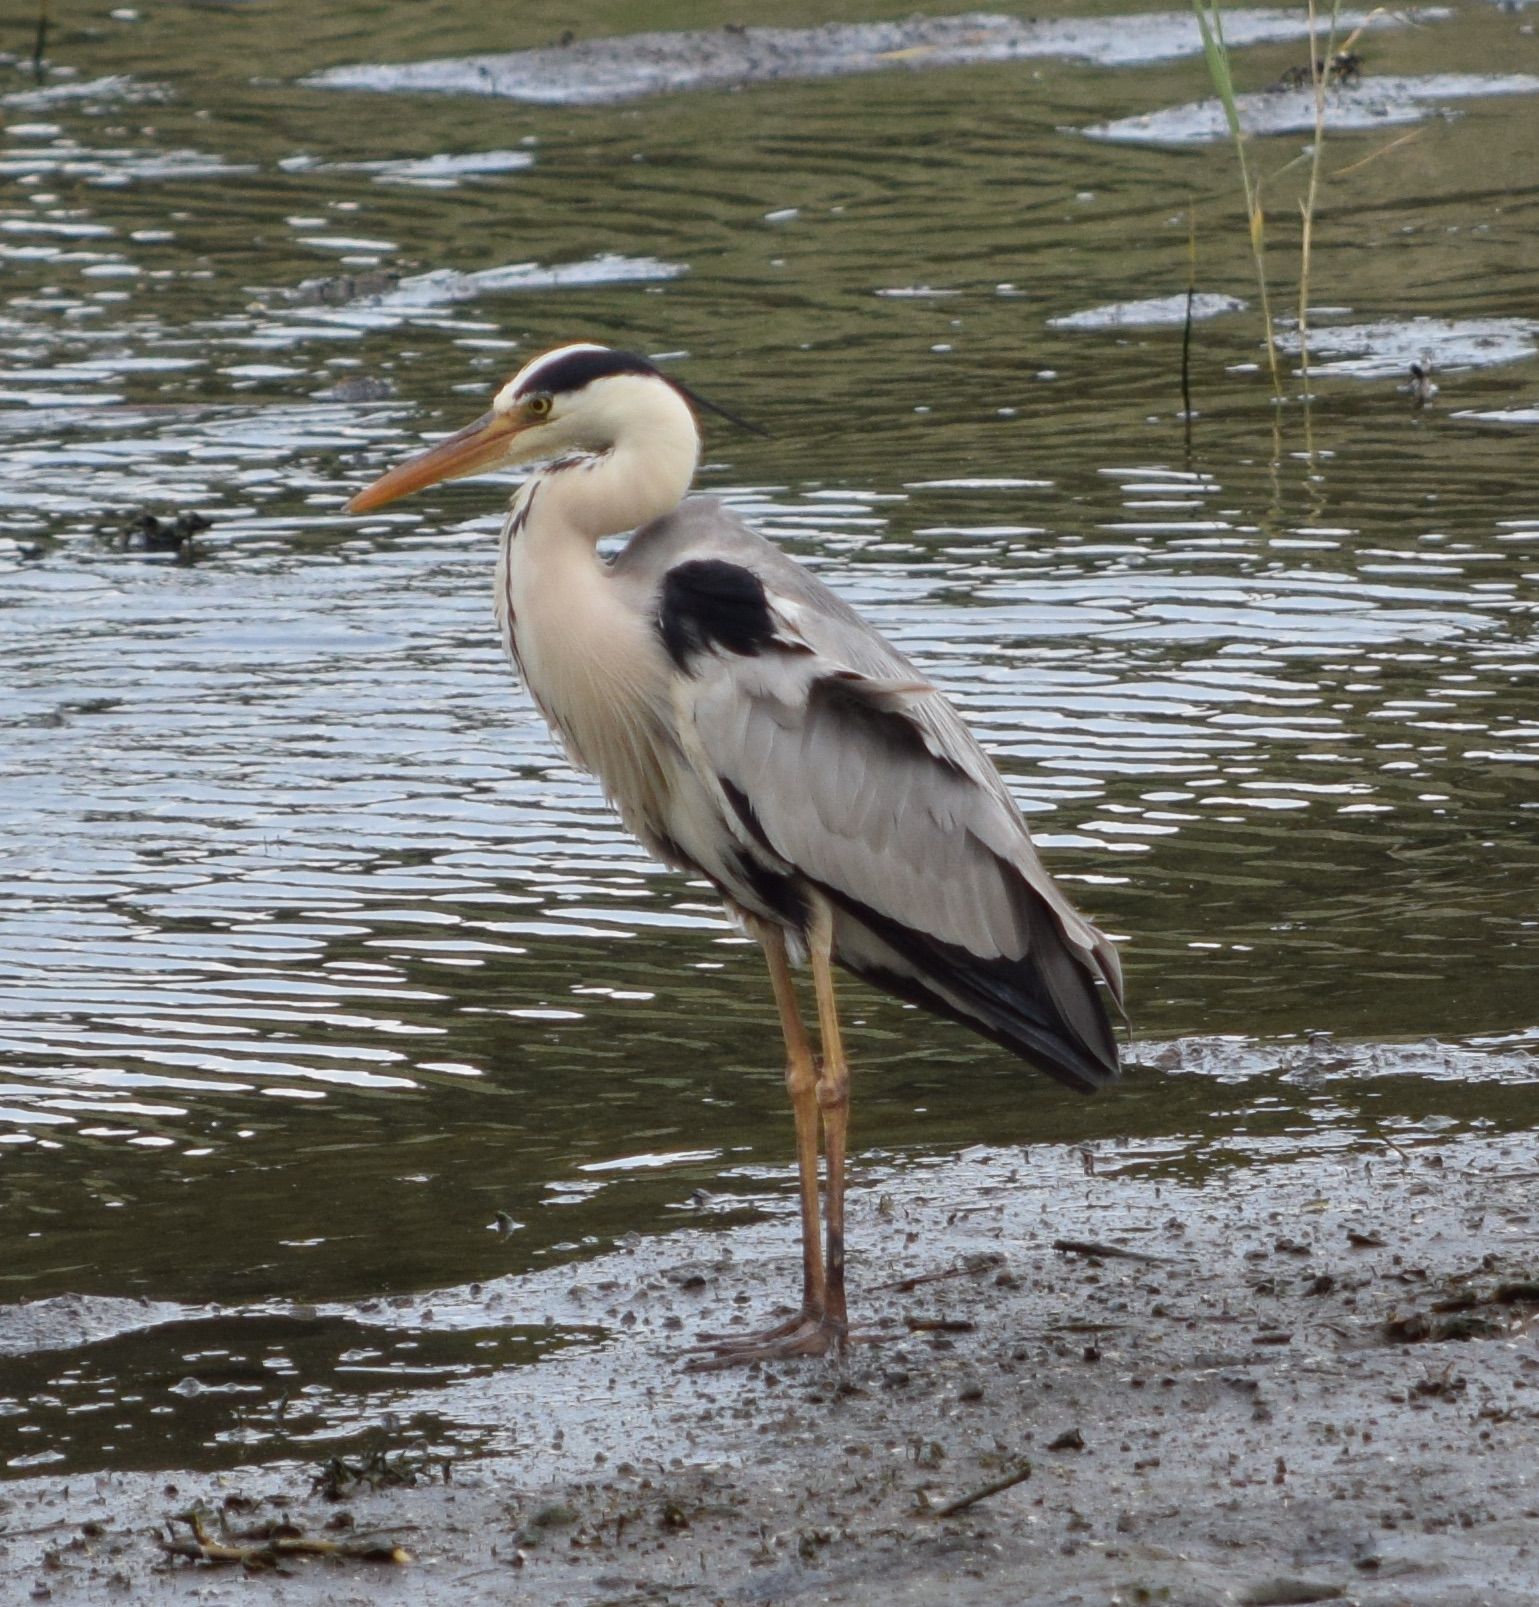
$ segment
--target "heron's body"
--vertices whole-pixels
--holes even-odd
[[[719,1347],[725,1360],[823,1349],[844,1339],[842,1191],[846,1077],[827,965],[834,961],[883,988],[968,1025],[1072,1086],[1089,1091],[1115,1075],[1118,1053],[1096,983],[1122,998],[1116,950],[1048,878],[1005,783],[956,712],[910,662],[816,578],[713,498],[688,499],[700,437],[681,392],[639,359],[580,345],[537,358],[504,388],[486,419],[387,476],[354,502],[369,508],[436,479],[485,467],[498,442],[544,435],[562,456],[518,490],[502,530],[496,584],[498,622],[527,687],[576,764],[596,775],[631,831],[666,864],[706,877],[765,945],[785,1032],[802,1183],[804,1272],[802,1312],[781,1329]],[[798,1017],[786,955],[806,952],[814,968],[824,1055],[817,1065]],[[829,1253],[826,1265],[816,1244],[816,1144],[821,1118],[829,1167]],[[634,530],[613,559],[598,556],[599,540]]]

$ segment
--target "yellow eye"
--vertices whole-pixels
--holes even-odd
[[[525,405],[528,412],[537,417],[545,417],[549,415],[553,405],[551,395],[540,393],[529,398]]]

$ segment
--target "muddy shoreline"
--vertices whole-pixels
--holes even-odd
[[[216,1476],[179,1471],[28,1479],[0,1486],[0,1582],[12,1600],[249,1599],[254,1588],[314,1602],[1019,1602],[1222,1602],[1523,1603],[1539,1594],[1539,1310],[1530,1298],[1539,1257],[1539,1143],[1510,1136],[1451,1140],[1402,1151],[1336,1153],[1237,1170],[1199,1186],[1067,1150],[982,1150],[901,1170],[865,1165],[852,1209],[859,1312],[900,1339],[854,1348],[846,1359],[699,1376],[681,1371],[681,1348],[694,1330],[757,1320],[794,1279],[795,1237],[783,1218],[626,1244],[587,1264],[355,1314],[397,1327],[539,1314],[606,1339],[423,1398],[443,1413],[501,1425],[497,1451],[395,1488],[358,1484],[333,1501],[313,1487],[317,1466],[293,1460]],[[411,1563],[285,1557],[281,1577],[167,1555],[165,1520],[197,1501],[234,1533],[282,1520],[306,1536],[397,1540]]]

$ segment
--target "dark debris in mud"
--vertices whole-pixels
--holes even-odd
[[[199,1505],[168,1519],[159,1542],[166,1556],[196,1563],[236,1565],[250,1572],[268,1570],[285,1573],[284,1564],[305,1556],[407,1565],[414,1560],[410,1552],[394,1539],[365,1536],[328,1537],[311,1533],[285,1516],[234,1529],[220,1515],[217,1534],[210,1526],[209,1514]],[[344,1531],[350,1525],[333,1523],[327,1526]]]
[[[1485,1290],[1465,1288],[1431,1300],[1426,1309],[1392,1316],[1384,1325],[1384,1337],[1394,1343],[1465,1341],[1486,1338],[1518,1337],[1539,1331],[1539,1279],[1526,1276],[1506,1279]]]
[[[391,1453],[380,1447],[363,1457],[351,1461],[339,1455],[328,1458],[312,1480],[312,1491],[331,1501],[343,1501],[362,1491],[416,1486],[419,1481],[437,1477],[447,1483],[452,1481],[452,1462],[415,1453],[403,1452]]]

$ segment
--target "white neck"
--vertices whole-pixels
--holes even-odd
[[[594,549],[599,539],[635,528],[673,511],[687,494],[694,472],[700,437],[684,399],[661,381],[606,379],[605,418],[569,444],[590,454],[551,467],[522,486],[504,525],[498,563],[496,603],[502,632],[532,694],[577,764],[598,775],[638,831],[664,807],[669,782],[659,759],[658,714],[668,700],[660,673],[665,661],[650,620],[620,595]]]
[[[541,533],[560,528],[593,542],[631,530],[674,510],[686,496],[694,476],[700,445],[698,430],[688,405],[672,387],[656,379],[626,376],[607,379],[601,406],[589,409],[583,437],[575,443],[581,457],[566,460],[534,477],[520,497],[531,502],[528,533],[539,541]]]

